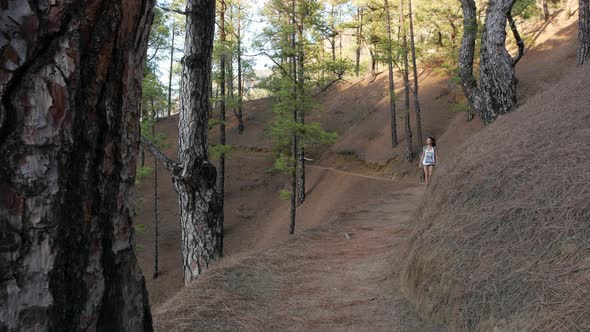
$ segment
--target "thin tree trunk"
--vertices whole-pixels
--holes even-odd
[[[224,0],[221,0],[220,19],[220,42],[222,45],[222,51],[220,57],[220,99],[219,122],[219,143],[221,147],[224,147],[226,143],[225,123],[226,117],[226,84],[227,86],[226,77],[226,48],[225,43],[226,39],[225,22],[225,18],[226,4]],[[219,159],[219,165],[217,183],[218,192],[220,193],[222,206],[224,205],[224,192],[225,170],[225,153],[221,152]]]
[[[34,1],[1,1],[0,48],[5,52],[0,55],[0,63],[11,65],[2,67],[0,78],[0,265],[0,330],[9,332],[24,331],[152,331],[152,323],[145,283],[134,252],[133,198],[138,148],[141,84],[154,2],[150,0],[126,1],[97,0],[91,4],[87,2],[54,2],[50,10],[40,10]]]
[[[414,103],[416,122],[417,141],[420,153],[424,142],[423,140],[422,127],[421,111],[419,97],[419,85],[417,65],[417,61],[415,43],[415,38],[414,33],[412,0],[408,0],[409,16],[410,42],[412,61],[414,84],[413,94],[414,98]]]
[[[579,42],[577,54],[577,62],[579,66],[590,60],[590,0],[579,0],[579,33],[578,38]]]
[[[226,57],[226,72],[227,72],[226,76],[227,94],[228,98],[227,98],[230,102],[231,110],[234,115],[238,114],[237,113],[237,105],[235,102],[235,97],[234,74],[234,62],[233,53],[229,52]]]
[[[226,80],[228,95],[228,99],[231,103],[232,111],[235,113],[233,114],[237,113],[237,104],[234,104],[235,92],[234,79],[233,81],[234,75],[234,70],[233,66],[234,60],[233,55],[232,53],[228,53],[226,57],[226,67],[227,71]]]
[[[358,25],[357,30],[357,36],[356,41],[357,45],[356,52],[356,56],[355,71],[356,77],[359,77],[360,73],[360,65],[362,46],[363,21],[363,7],[358,7],[357,10]]]
[[[398,145],[397,130],[396,116],[395,101],[395,90],[393,70],[392,45],[391,25],[390,12],[389,1],[385,0],[386,21],[387,35],[387,58],[389,74],[389,85],[390,107],[391,134],[391,141],[392,147],[396,147]]]
[[[241,0],[238,0],[238,11],[237,34],[237,55],[238,77],[238,110],[237,114],[238,122],[238,130],[239,134],[243,134],[244,130],[243,113],[243,93],[242,70],[242,63],[241,28],[241,14],[242,16]]]
[[[406,28],[404,10],[404,1],[400,0],[400,22],[402,45],[403,67],[404,93],[404,117],[406,140],[405,158],[409,162],[413,162],[412,135],[410,119],[410,91],[409,72],[408,49]]]
[[[305,111],[302,106],[305,92],[304,86],[305,82],[304,71],[304,52],[303,48],[304,36],[304,25],[303,20],[306,13],[301,13],[298,26],[298,38],[299,36],[298,45],[298,74],[297,78],[298,80],[298,97],[299,101],[298,119],[301,125],[305,126]],[[297,204],[300,205],[304,203],[306,197],[305,188],[305,150],[303,146],[300,146],[298,156],[297,181]]]
[[[374,78],[376,75],[376,56],[372,48],[370,47],[369,46],[369,51],[371,58],[371,74]]]
[[[296,126],[297,122],[297,106],[296,108],[298,90],[297,83],[297,69],[296,56],[291,57],[293,91],[292,90],[293,106],[293,124],[291,144],[292,165],[291,184],[292,191],[291,198],[290,225],[289,230],[289,234],[294,234],[295,230],[296,213],[297,205],[296,199],[297,195],[297,161],[298,147]],[[296,1],[292,0],[292,26],[296,26]],[[296,48],[296,36],[295,32],[292,32],[291,37],[291,46],[294,51]]]
[[[158,162],[156,158],[154,158],[154,213],[154,268],[153,279],[157,279],[159,274],[159,248],[158,244],[159,236],[159,222],[158,199],[159,201],[158,192]],[[152,137],[155,138],[156,137],[155,124],[155,111],[154,113],[154,121],[152,124]],[[152,109],[153,107],[153,99],[152,101]]]
[[[324,64],[326,63],[325,58],[325,47],[326,46],[322,45],[321,50],[321,58],[322,62],[320,63]],[[321,68],[321,81],[322,83],[325,82],[325,65],[322,65]]]
[[[168,95],[168,99],[167,103],[168,111],[168,117],[172,116],[171,115],[172,105],[171,99],[172,89],[173,67],[174,61],[174,57],[175,31],[176,25],[174,21],[174,17],[173,16],[172,31],[171,45],[170,58],[169,74]]]
[[[220,88],[218,85],[215,90],[215,94],[213,106],[215,108],[219,107],[219,94]],[[211,113],[211,116],[213,116],[213,113]]]
[[[550,14],[549,12],[547,0],[538,0],[537,3],[538,7],[541,9],[544,21],[547,22],[550,18]]]
[[[335,8],[333,3],[332,2],[329,22],[331,30],[331,37],[332,57],[332,61],[335,62],[336,60],[336,43],[335,16]]]
[[[339,33],[339,59],[342,60],[343,58],[343,38],[342,33]],[[339,8],[339,19],[341,23],[342,21],[342,10],[343,9]]]
[[[214,102],[213,98],[210,97],[208,101],[208,116],[209,118],[213,118],[213,114]],[[213,96],[213,79],[210,79],[209,86],[209,96]]]

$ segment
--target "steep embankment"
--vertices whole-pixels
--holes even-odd
[[[560,83],[545,86],[518,110],[502,118],[472,137],[473,144],[466,144],[437,171],[437,175],[427,193],[419,215],[417,229],[412,238],[402,280],[407,295],[424,315],[446,323],[453,329],[471,331],[584,331],[590,330],[590,148],[588,141],[590,135],[590,65],[563,73]]]

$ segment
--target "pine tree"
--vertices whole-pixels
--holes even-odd
[[[179,201],[184,279],[185,286],[198,277],[214,261],[222,257],[223,239],[223,212],[221,198],[215,186],[216,180],[216,168],[209,162],[208,129],[208,115],[209,89],[211,70],[211,60],[214,36],[215,10],[215,2],[211,0],[188,0],[185,12],[186,16],[186,28],[180,99],[178,157],[177,161],[165,155],[147,138],[142,137],[142,144],[148,147],[155,157],[167,167],[170,172]]]
[[[404,1],[400,0],[400,25],[402,44],[401,54],[403,58],[403,64],[402,75],[404,82],[404,117],[406,140],[405,158],[409,162],[413,162],[412,135],[410,119],[410,92],[409,69],[407,37],[404,10]]]
[[[391,131],[391,141],[392,147],[396,147],[398,145],[397,128],[396,109],[395,100],[396,102],[395,93],[395,88],[393,68],[393,48],[392,33],[391,28],[390,5],[388,0],[384,0],[385,11],[386,15],[387,46],[387,49],[386,47],[387,57],[389,80],[390,111]]]
[[[522,56],[524,49],[524,44],[519,34],[511,14],[512,7],[516,0],[503,0],[490,2],[486,14],[485,27],[481,36],[480,72],[479,85],[476,80],[473,71],[475,51],[475,44],[478,33],[477,14],[475,0],[461,0],[464,17],[464,33],[460,51],[459,70],[464,92],[472,108],[477,111],[485,124],[489,124],[499,116],[507,113],[512,110],[516,103],[516,86],[515,67]],[[511,57],[505,47],[506,31],[507,20],[510,26],[518,45],[519,51],[516,57]],[[503,45],[499,50],[497,45]]]

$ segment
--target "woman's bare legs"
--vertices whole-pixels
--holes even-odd
[[[428,184],[429,182],[430,177],[429,170],[429,166],[423,166],[423,168],[425,179],[425,183]]]
[[[428,171],[428,179],[427,184],[430,180],[433,172],[434,166],[429,166],[427,167]]]

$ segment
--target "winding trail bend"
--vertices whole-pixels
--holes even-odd
[[[374,176],[365,174],[346,171],[340,170],[335,168],[329,167],[313,164],[313,161],[306,161],[305,166],[306,169],[310,168],[312,169],[325,170],[340,174],[368,179],[386,181],[400,183],[409,184],[424,185],[424,183],[416,181],[410,181],[384,177],[380,176]],[[268,159],[269,155],[265,150],[264,152],[244,153],[243,152],[240,154],[240,158],[261,159]],[[238,147],[238,151],[248,151],[243,148]]]

